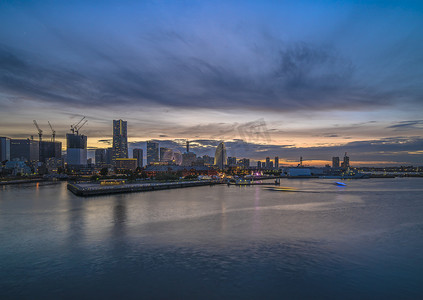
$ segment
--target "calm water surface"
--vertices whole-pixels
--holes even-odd
[[[125,299],[314,299],[423,299],[423,178],[349,180],[346,187],[336,187],[331,180],[282,180],[282,186],[298,187],[302,192],[291,193],[268,191],[259,186],[241,187],[213,186],[85,198],[79,198],[67,191],[65,184],[49,185],[27,185],[0,187],[0,299],[7,299]]]

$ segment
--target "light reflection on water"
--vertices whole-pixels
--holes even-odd
[[[259,186],[246,187],[218,186],[83,198],[76,197],[67,191],[65,184],[6,186],[0,192],[0,298],[114,298],[118,297],[131,298],[326,298],[420,298],[423,294],[423,218],[423,198],[422,179],[379,179],[347,181],[348,187],[337,187],[329,180],[282,180],[282,185],[295,187],[304,192],[292,193],[268,191]]]

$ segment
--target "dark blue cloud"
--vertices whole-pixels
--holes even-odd
[[[380,6],[380,13],[397,19],[402,32],[393,32],[387,39],[384,29],[370,40],[363,31],[363,40],[357,39],[353,28],[359,29],[363,26],[382,26],[381,19],[373,18],[374,10],[350,4],[338,8],[344,18],[336,17],[336,11],[324,5],[307,4],[316,9],[314,13],[302,12],[299,6],[265,3],[261,5],[253,2],[239,7],[235,4],[222,4],[225,11],[219,14],[219,4],[197,4],[179,17],[184,5],[146,3],[142,4],[131,3],[123,8],[111,2],[97,8],[91,3],[78,2],[73,8],[64,4],[20,4],[18,10],[12,3],[5,7],[0,27],[9,29],[0,31],[0,89],[11,96],[28,98],[38,101],[68,104],[84,107],[111,106],[118,104],[136,105],[160,105],[195,108],[234,108],[289,111],[309,109],[318,110],[360,110],[394,105],[398,102],[421,106],[422,88],[413,78],[421,78],[422,70],[413,66],[421,60],[422,30],[407,27],[406,21],[410,15],[409,11],[393,13],[390,6]],[[390,46],[368,64],[369,58],[363,49],[367,49],[372,56],[379,43]],[[276,17],[273,10],[290,11],[292,16],[280,21]],[[330,39],[339,26],[345,29],[344,36]],[[299,27],[293,16],[311,18]],[[11,16],[26,16],[27,20],[17,23]],[[374,77],[374,68],[382,66],[384,70]],[[411,14],[410,22],[415,26],[418,22]],[[361,24],[351,19],[358,14]],[[346,47],[358,50],[353,55]],[[327,17],[319,23],[315,17]],[[311,37],[314,32],[320,36]]]

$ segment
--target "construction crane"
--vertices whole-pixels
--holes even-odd
[[[76,125],[74,128],[77,135],[79,134],[79,130],[86,124],[88,120],[86,120],[80,125],[78,126],[80,127],[76,127]]]
[[[71,129],[72,133],[75,133],[75,131],[77,127],[85,118],[85,115],[80,121],[72,125],[71,124]]]
[[[53,128],[50,122],[48,120],[48,125],[49,125],[52,131],[52,142],[55,142],[55,138],[56,132]]]
[[[40,143],[42,140],[42,134],[43,132],[38,125],[36,121],[37,120],[33,120],[33,122],[36,127],[38,131],[39,139]]]

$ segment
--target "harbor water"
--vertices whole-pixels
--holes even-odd
[[[295,192],[273,191],[261,186],[233,186],[221,185],[91,197],[77,197],[66,189],[66,183],[52,184],[35,183],[0,187],[0,299],[423,299],[423,179],[419,178],[345,180],[346,186],[338,186],[330,179],[281,179],[281,185],[296,188]]]

